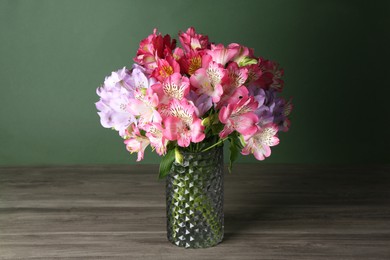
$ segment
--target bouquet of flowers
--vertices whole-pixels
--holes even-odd
[[[288,131],[290,124],[289,118],[292,108],[292,103],[279,96],[284,84],[282,79],[283,71],[275,62],[254,56],[254,50],[234,42],[226,46],[209,42],[208,36],[196,33],[195,28],[190,28],[185,32],[179,32],[180,47],[176,47],[176,41],[168,35],[163,36],[156,30],[141,42],[131,69],[124,68],[112,73],[97,90],[100,100],[96,103],[102,126],[115,129],[124,140],[127,150],[132,153],[138,153],[137,161],[143,160],[145,148],[149,146],[163,157],[160,166],[160,177],[165,177],[175,159],[179,164],[182,159],[181,151],[202,152],[222,144],[227,139],[230,143],[230,159],[229,170],[240,152],[244,155],[253,154],[256,159],[263,160],[271,154],[271,147],[279,144],[278,131]]]

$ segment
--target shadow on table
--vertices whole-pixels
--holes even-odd
[[[242,169],[242,173],[225,174],[225,234],[224,241],[228,241],[235,237],[250,233],[265,234],[271,232],[306,231],[326,225],[339,225],[338,218],[357,213],[355,206],[377,203],[388,205],[390,201],[389,194],[383,195],[390,183],[389,167],[371,166],[350,167],[346,166],[296,165],[266,165],[258,167],[258,172]]]

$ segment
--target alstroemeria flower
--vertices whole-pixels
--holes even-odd
[[[141,135],[139,129],[133,124],[128,127],[128,128],[126,132],[126,138],[124,141],[127,150],[132,153],[136,152],[138,153],[137,160],[137,161],[141,161],[143,159],[144,155],[145,148],[149,145],[150,141],[147,137]]]
[[[156,68],[158,59],[164,59],[166,55],[171,54],[176,45],[176,41],[171,39],[169,35],[161,36],[161,34],[157,34],[157,29],[154,29],[153,33],[146,38],[140,42],[140,46],[134,59],[134,61],[143,66],[150,72]]]
[[[136,116],[139,117],[138,122],[141,127],[149,123],[155,122],[159,123],[162,119],[156,108],[158,107],[159,101],[157,94],[153,92],[153,88],[144,89],[136,90],[134,99],[129,100],[128,108],[131,113]]]
[[[144,130],[146,131],[146,136],[149,138],[151,146],[154,148],[159,155],[165,155],[167,151],[167,148],[168,140],[164,137],[163,132],[163,128],[160,123],[152,123],[144,126]]]
[[[237,63],[239,66],[240,67],[249,65],[253,64],[257,64],[257,60],[255,56],[254,57],[254,53],[253,49],[240,45],[236,43],[231,43],[233,44],[229,44],[228,47],[230,49],[236,49],[237,51],[235,55],[232,59],[232,61]]]
[[[258,117],[259,121],[258,121],[257,125],[261,127],[265,125],[273,122],[274,118],[273,111],[274,107],[273,98],[269,99],[269,93],[265,91],[265,90],[252,85],[252,86],[248,87],[249,93],[249,95],[254,97],[253,98],[258,102],[258,106],[257,108],[254,112]]]
[[[157,62],[157,68],[153,70],[152,76],[154,77],[161,82],[170,76],[175,73],[180,73],[180,67],[176,60],[171,56],[168,56],[164,59],[158,59]]]
[[[123,67],[123,68],[117,71],[113,71],[110,76],[105,78],[104,85],[107,91],[113,88],[118,88],[123,87],[130,90],[131,86],[131,72],[125,67]]]
[[[248,70],[245,68],[239,68],[238,64],[234,62],[232,62],[228,65],[227,70],[227,78],[226,82],[223,86],[223,93],[219,102],[217,106],[218,108],[222,106],[226,105],[229,103],[234,103],[238,101],[239,100],[233,101],[232,102],[231,97],[239,87],[243,86],[246,81],[248,77]]]
[[[158,95],[160,104],[168,104],[171,99],[174,98],[180,100],[182,100],[188,93],[190,89],[190,83],[188,78],[184,76],[183,75],[182,77],[180,73],[174,73],[163,81],[164,82],[160,84],[158,83],[152,86],[153,91]]]
[[[192,50],[201,50],[207,48],[208,44],[209,44],[208,40],[208,36],[196,33],[194,28],[190,26],[185,33],[181,32],[179,33],[179,37],[181,44],[186,52],[190,52]]]
[[[253,154],[257,160],[263,160],[271,155],[271,151],[270,147],[278,144],[279,140],[276,135],[278,131],[278,127],[273,124],[269,124],[261,128],[259,127],[257,132],[252,136],[244,136],[246,144],[241,153],[244,155]]]
[[[150,87],[152,85],[156,83],[156,79],[152,77],[149,76],[146,71],[143,67],[137,64],[134,64],[132,69],[131,71],[131,75],[128,81],[128,83],[129,87],[126,87],[134,91],[138,89],[146,89]]]
[[[179,61],[184,55],[185,54],[182,48],[178,47],[176,48],[175,48],[172,54],[172,57],[177,61]]]
[[[220,102],[218,102],[216,107],[219,108],[220,108],[229,104],[234,104],[240,101],[243,97],[246,98],[248,97],[248,90],[243,84],[242,86],[236,89],[227,97],[225,96],[223,100],[221,98]]]
[[[178,62],[179,62],[181,68],[181,72],[184,74],[193,75],[198,69],[202,67],[202,56],[199,52],[191,51],[182,56]]]
[[[219,102],[220,98],[223,93],[223,89],[222,85],[226,77],[226,70],[219,64],[215,62],[211,61],[211,57],[205,54],[202,58],[202,68],[199,69],[191,76],[190,81],[195,90],[199,94],[206,94],[212,97],[214,103]]]
[[[124,68],[116,72],[113,72],[110,76],[105,79],[105,84],[97,89],[97,93],[100,97],[99,101],[95,103],[96,107],[100,112],[98,112],[102,126],[106,128],[113,128],[118,131],[121,136],[125,135],[124,131],[131,123],[135,122],[135,118],[133,114],[127,109],[127,105],[134,96],[132,91],[130,89],[130,78],[129,71]]]
[[[248,75],[245,85],[249,87],[252,86],[261,87],[258,82],[260,77],[261,77],[262,73],[261,68],[260,70],[259,64],[251,64],[244,67],[248,70]]]
[[[164,119],[164,135],[167,139],[172,141],[177,140],[178,145],[182,147],[188,147],[192,141],[195,143],[202,141],[205,137],[204,128],[201,124],[201,120],[195,116],[195,109],[193,105],[184,99],[180,101],[173,99],[169,106],[169,116]]]
[[[102,126],[119,131],[119,135],[124,138],[127,150],[138,153],[137,161],[143,159],[145,149],[148,145],[160,155],[166,155],[168,148],[178,151],[178,147],[188,147],[192,150],[202,149],[203,145],[194,146],[191,144],[205,141],[212,142],[219,137],[220,142],[238,133],[243,149],[242,154],[253,153],[258,160],[262,160],[271,154],[270,147],[277,144],[279,140],[276,136],[277,131],[288,131],[290,124],[289,116],[292,108],[292,103],[278,96],[283,87],[283,71],[276,62],[254,56],[254,49],[235,43],[227,45],[209,42],[208,36],[196,33],[195,28],[191,27],[184,32],[179,32],[180,47],[176,47],[176,41],[169,35],[162,36],[156,29],[146,38],[142,40],[134,58],[135,63],[130,70],[124,68],[112,73],[97,90],[100,100],[96,103]],[[180,156],[175,152],[176,161],[180,162]]]
[[[273,122],[279,127],[279,131],[287,132],[289,129],[290,125],[290,121],[288,117],[291,113],[293,106],[291,100],[287,101],[283,98],[279,97],[275,99],[275,107],[273,112],[274,116],[274,120]]]
[[[213,61],[224,66],[235,57],[239,50],[236,46],[230,47],[228,45],[227,49],[223,44],[213,45],[212,43],[211,48],[211,50],[207,50],[206,53],[211,56]]]
[[[267,88],[273,89],[279,92],[281,92],[283,88],[285,82],[281,79],[284,73],[283,69],[280,69],[278,63],[260,58],[259,61],[259,66],[262,72],[261,76],[258,80],[259,84],[262,88],[269,89]]]
[[[195,106],[195,111],[196,115],[200,118],[201,117],[213,106],[212,99],[211,97],[205,94],[198,95],[198,94],[191,90],[189,94],[188,100],[192,101]]]
[[[224,128],[219,134],[220,138],[225,138],[235,130],[241,134],[245,135],[249,135],[254,134],[257,130],[256,122],[258,122],[258,118],[254,112],[258,105],[256,101],[251,97],[243,97],[238,103],[232,104],[222,107],[219,113],[219,120],[224,124]]]

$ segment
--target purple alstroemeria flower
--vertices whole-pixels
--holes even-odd
[[[131,74],[128,81],[129,85],[129,89],[130,89],[134,91],[138,89],[144,89],[148,88],[154,84],[156,83],[156,79],[147,74],[146,69],[141,66],[137,64],[134,64],[131,71]]]
[[[121,136],[125,136],[125,131],[128,126],[135,121],[135,117],[128,111],[127,106],[130,99],[134,97],[133,92],[131,89],[131,82],[130,71],[124,68],[115,72],[112,72],[111,76],[107,77],[106,78],[103,85],[97,89],[97,95],[100,96],[100,100],[95,103],[96,107],[100,112],[98,112],[102,126],[106,128],[113,128],[118,131]]]
[[[123,67],[123,68],[117,71],[113,71],[110,76],[106,77],[104,83],[105,89],[108,91],[112,90],[111,89],[123,87],[130,90],[131,80],[131,74],[129,70],[125,67]]]
[[[212,101],[212,97],[208,96],[207,94],[203,94],[199,95],[195,92],[194,91],[190,91],[188,100],[192,101],[195,106],[196,110],[196,114],[198,117],[202,117],[212,106],[213,105]]]

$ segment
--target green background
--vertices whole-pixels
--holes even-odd
[[[101,127],[94,105],[98,98],[95,90],[112,71],[131,64],[140,40],[150,34],[155,26],[164,34],[168,33],[176,37],[178,31],[193,26],[201,33],[208,34],[212,41],[226,44],[235,42],[254,48],[256,55],[278,61],[285,70],[285,97],[293,96],[295,107],[292,116],[292,126],[290,131],[280,135],[281,143],[272,149],[273,155],[264,162],[273,163],[389,163],[389,57],[390,15],[388,1],[367,1],[360,3],[356,1],[208,1],[204,0],[190,1],[177,0],[159,1],[134,0],[130,1],[62,1],[49,0],[25,1],[0,1],[0,165],[101,164],[119,163],[124,164],[135,163],[136,155],[129,155],[116,132]],[[159,157],[148,151],[142,163],[159,163]],[[252,156],[242,157],[240,162],[255,162]]]

